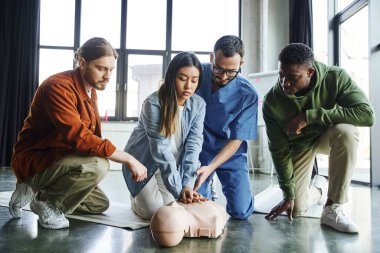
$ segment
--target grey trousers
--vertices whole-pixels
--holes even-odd
[[[307,211],[311,205],[315,203],[320,199],[321,195],[320,191],[315,187],[310,184],[312,169],[315,157],[317,153],[329,155],[329,163],[328,174],[329,178],[328,193],[328,198],[337,203],[343,203],[348,201],[347,197],[353,171],[356,165],[357,157],[357,148],[359,140],[359,134],[355,126],[347,124],[338,124],[327,129],[325,133],[321,135],[313,149],[292,153],[292,158],[294,171],[295,185],[295,204],[293,214],[295,216],[300,215]]]
[[[32,187],[43,191],[47,194],[48,200],[56,205],[64,214],[69,214],[73,212],[101,213],[108,209],[109,205],[109,201],[106,195],[97,185],[105,176],[109,169],[109,162],[107,159],[93,156],[70,155],[56,162],[44,171],[35,175],[33,178],[26,183]]]

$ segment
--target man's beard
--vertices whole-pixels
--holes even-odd
[[[94,83],[91,79],[91,78],[87,73],[87,71],[84,76],[84,77],[88,83],[89,83],[91,87],[95,88],[97,90],[103,90],[105,89],[107,84],[110,81],[108,80],[101,80]]]
[[[221,83],[216,76],[212,74],[212,77],[214,84],[221,88],[222,87],[224,87],[231,82],[234,78],[228,79],[224,79],[228,82],[224,83]]]
[[[98,81],[97,83],[93,84],[91,83],[90,85],[97,90],[103,90],[105,89],[108,82],[104,81]]]

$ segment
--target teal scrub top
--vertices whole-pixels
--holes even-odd
[[[247,150],[247,144],[246,140],[257,140],[258,100],[258,96],[255,88],[251,85],[247,79],[239,75],[225,86],[212,93],[212,72],[210,64],[202,64],[203,69],[201,86],[197,92],[206,102],[206,113],[203,132],[204,140],[200,158],[202,165],[207,165],[224,146],[230,140],[238,139],[243,140],[242,144],[234,155],[220,167],[231,167],[231,165],[239,165],[234,162],[246,162],[246,158],[242,159],[237,159],[243,155],[246,156]]]

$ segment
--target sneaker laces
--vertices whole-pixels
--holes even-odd
[[[345,223],[351,223],[351,221],[349,217],[347,216],[343,210],[342,205],[340,205],[334,204],[336,205],[332,205],[332,208],[335,212],[336,213],[335,222],[338,223],[338,219],[339,219]]]
[[[60,215],[61,215],[64,213],[60,210],[59,210],[55,204],[49,201],[47,201],[47,206],[49,207],[47,213],[48,211],[48,215],[51,216],[51,214]]]
[[[46,217],[50,218],[58,216],[62,216],[63,214],[63,212],[57,208],[57,206],[53,203],[49,201],[42,201],[45,202],[41,205],[45,205],[45,208],[42,209],[44,210],[42,214],[43,215]]]

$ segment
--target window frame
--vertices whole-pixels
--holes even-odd
[[[173,0],[167,0],[166,21],[165,50],[131,49],[126,48],[127,24],[127,8],[128,0],[121,0],[121,20],[120,41],[120,45],[113,45],[117,51],[119,55],[117,62],[116,81],[116,89],[115,116],[108,116],[107,121],[137,121],[137,117],[132,117],[127,115],[127,90],[128,82],[127,84],[128,76],[128,57],[130,54],[145,55],[157,55],[162,56],[163,60],[162,67],[162,76],[163,76],[170,62],[172,54],[176,54],[181,51],[172,50],[171,40],[172,42],[172,24],[173,4]],[[80,46],[80,39],[82,0],[75,0],[75,6],[74,37],[73,46],[61,46],[41,45],[39,42],[39,50],[42,49],[72,50],[73,54]],[[238,22],[238,36],[241,36],[241,12],[242,0],[238,0],[239,19]],[[204,55],[208,55],[210,52],[202,51],[194,51],[195,54]],[[73,68],[76,66],[73,58]],[[105,117],[101,117],[103,121]],[[43,80],[39,80],[40,83]]]

